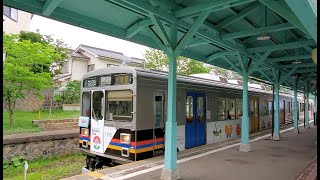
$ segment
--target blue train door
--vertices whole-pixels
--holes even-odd
[[[206,135],[205,130],[206,116],[205,118],[206,112],[206,101],[205,94],[203,93],[198,93],[188,92],[186,96],[186,116],[185,137],[186,135],[185,146],[187,148],[191,148],[197,146],[203,145],[206,141],[205,137]]]

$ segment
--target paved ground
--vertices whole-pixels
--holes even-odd
[[[248,153],[238,152],[238,146],[218,152],[196,159],[190,161],[179,163],[178,167],[180,171],[180,175],[183,180],[191,180],[195,179],[208,180],[216,179],[231,180],[268,180],[272,179],[277,180],[295,180],[299,175],[312,160],[316,155],[316,151],[317,149],[315,144],[317,135],[317,129],[313,127],[310,129],[305,129],[301,128],[301,134],[294,134],[292,130],[282,135],[281,141],[260,140],[251,143],[252,151]],[[135,180],[159,179],[161,173],[161,169],[151,172],[130,178],[130,179]]]

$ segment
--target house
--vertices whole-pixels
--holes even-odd
[[[91,71],[102,68],[122,65],[126,65],[136,67],[144,68],[145,60],[126,56],[122,53],[108,50],[94,47],[81,44],[77,49],[71,52],[71,57],[67,60],[65,62],[62,69],[62,74],[54,77],[53,80],[56,87],[64,87],[68,81],[81,80],[82,76],[88,72]]]
[[[29,31],[30,29],[30,23],[33,16],[33,14],[12,8],[11,7],[3,6],[3,31],[8,34],[19,34],[21,30],[22,31]]]

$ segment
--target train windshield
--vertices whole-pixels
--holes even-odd
[[[109,120],[131,121],[132,119],[132,91],[130,90],[124,90],[120,91],[108,91],[107,98],[108,103],[107,116]]]
[[[104,109],[104,95],[103,91],[95,91],[93,92],[92,103],[92,115],[93,119],[97,120],[101,120],[103,119]]]

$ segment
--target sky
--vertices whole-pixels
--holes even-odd
[[[71,25],[53,20],[40,16],[34,15],[31,21],[30,27],[30,31],[35,32],[38,28],[41,34],[46,35],[53,35],[53,39],[62,39],[67,45],[73,49],[75,49],[81,44],[87,45],[100,48],[114,51],[121,52],[125,55],[130,57],[143,58],[144,60],[144,52],[148,47],[120,39],[98,33]]]

